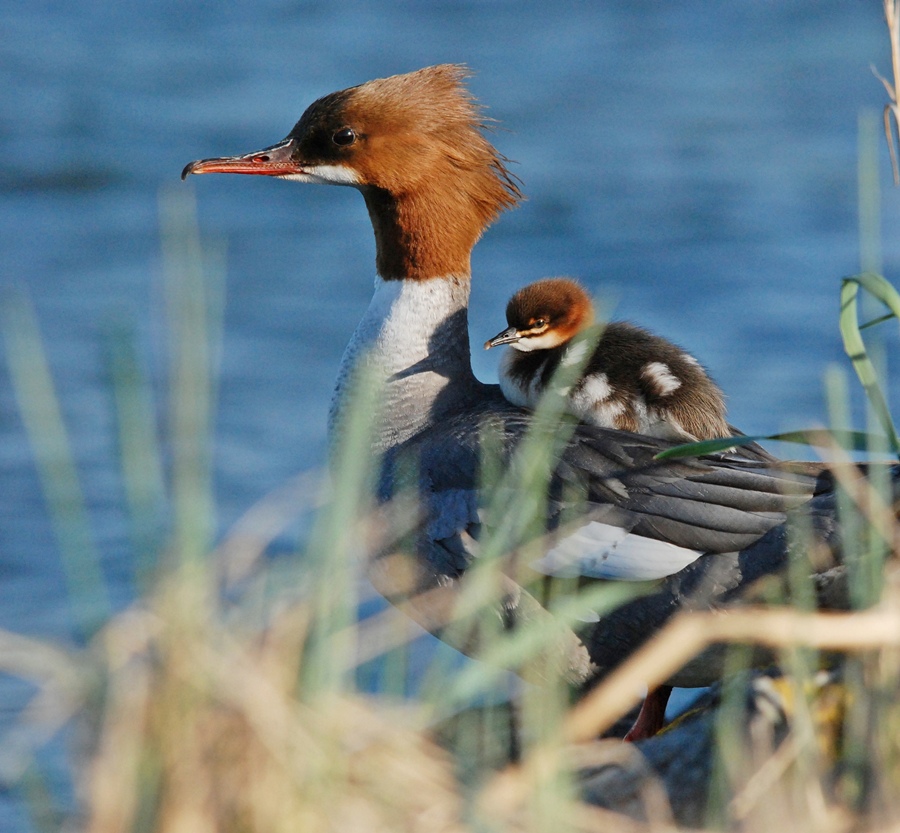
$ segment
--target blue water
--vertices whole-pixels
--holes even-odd
[[[225,4],[68,1],[0,6],[0,283],[26,291],[35,306],[111,593],[118,605],[132,597],[134,572],[118,466],[105,334],[113,321],[133,323],[141,356],[160,392],[165,375],[158,203],[161,188],[194,190],[203,234],[227,244],[227,300],[214,459],[219,521],[224,528],[287,477],[323,463],[327,404],[339,357],[371,293],[374,247],[362,200],[353,192],[243,177],[207,177],[181,185],[178,172],[190,159],[254,150],[282,138],[314,97],[368,79],[444,61],[467,62],[476,73],[471,87],[502,125],[494,140],[521,178],[529,201],[492,227],[475,251],[471,326],[474,345],[502,327],[505,301],[514,288],[543,275],[575,274],[615,304],[614,314],[640,322],[693,350],[729,394],[731,420],[746,431],[764,433],[826,421],[821,375],[829,362],[844,362],[836,323],[839,279],[859,269],[856,181],[859,113],[880,114],[886,97],[869,64],[888,72],[888,49],[879,0],[723,3],[585,2],[233,2]],[[0,363],[0,626],[66,643],[74,637],[60,557],[4,358]],[[884,138],[879,146],[884,269],[900,279],[900,196],[890,185]],[[19,790],[0,791],[0,830],[30,830]],[[61,750],[42,759],[58,808],[69,802]],[[0,687],[0,729],[22,708],[28,688]],[[495,380],[496,355],[479,353],[472,360],[481,379]]]

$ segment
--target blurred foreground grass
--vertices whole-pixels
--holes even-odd
[[[157,431],[151,394],[128,337],[115,337],[111,356],[135,552],[143,558],[142,595],[124,611],[110,615],[59,411],[29,308],[17,302],[4,327],[22,409],[43,464],[44,482],[79,615],[84,647],[65,649],[9,633],[0,634],[0,668],[34,682],[37,691],[0,753],[6,784],[27,783],[32,797],[43,794],[31,754],[64,726],[75,727],[70,752],[78,802],[65,827],[93,831],[459,831],[672,830],[680,823],[768,831],[790,817],[792,830],[881,829],[900,823],[900,588],[896,566],[897,533],[888,478],[857,479],[838,439],[885,436],[875,452],[897,451],[896,434],[857,320],[856,296],[867,291],[897,315],[900,297],[886,281],[868,273],[844,282],[842,331],[871,400],[872,432],[847,434],[843,385],[830,386],[837,426],[830,452],[844,521],[856,533],[845,541],[854,613],[817,615],[808,608],[808,578],[801,569],[772,607],[681,616],[575,707],[553,668],[553,633],[542,627],[510,633],[490,617],[478,620],[491,662],[458,664],[449,648],[435,650],[419,680],[409,679],[417,629],[395,608],[382,608],[361,621],[359,610],[373,606],[359,565],[388,542],[402,539],[417,515],[412,499],[378,507],[372,504],[369,436],[378,396],[372,380],[360,379],[359,402],[328,477],[309,475],[259,504],[221,542],[214,542],[209,450],[221,294],[216,277],[205,274],[189,203],[169,201],[167,224],[171,389],[167,432]],[[641,684],[658,682],[712,642],[731,644],[731,675],[662,735],[637,747],[598,738],[635,705]],[[565,423],[553,442],[536,438],[523,457],[532,492],[510,509],[498,489],[494,538],[486,541],[472,574],[459,628],[470,628],[495,588],[502,556],[540,502],[555,448],[566,437]],[[315,508],[318,516],[306,548],[288,566],[262,558],[267,544],[299,514]],[[588,607],[614,607],[634,592],[623,583],[554,599],[554,611],[571,623]],[[748,645],[774,649],[779,671],[750,671]],[[513,683],[502,668],[535,666],[543,684]],[[57,830],[40,801],[34,798],[35,826]],[[548,400],[546,417],[559,411],[559,401]]]

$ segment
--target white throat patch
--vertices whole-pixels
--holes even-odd
[[[357,172],[348,166],[342,165],[316,165],[305,168],[303,173],[280,175],[281,179],[318,184],[356,186],[360,184]]]

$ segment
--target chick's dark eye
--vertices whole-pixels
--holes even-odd
[[[547,320],[544,318],[539,318],[534,322],[534,326],[537,327],[543,327],[547,325]]]
[[[345,127],[335,132],[332,137],[332,141],[339,146],[347,146],[353,144],[357,138],[355,133],[350,127]]]

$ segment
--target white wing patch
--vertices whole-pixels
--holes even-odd
[[[561,577],[583,576],[602,579],[625,580],[649,580],[661,578],[674,574],[701,556],[703,552],[631,533],[619,527],[595,521],[591,521],[563,538],[543,556],[531,565],[534,569],[546,575]]]
[[[573,399],[577,397],[586,401],[586,403],[591,404],[605,400],[614,392],[608,380],[607,374],[603,373],[596,373],[586,376],[579,390],[573,395]]]
[[[641,375],[645,380],[656,387],[658,395],[665,396],[677,390],[682,384],[681,380],[674,375],[667,364],[660,362],[649,362],[642,368]]]
[[[614,392],[606,373],[594,373],[585,377],[581,384],[576,387],[569,397],[569,410],[577,417],[600,427],[611,428],[617,428],[617,419],[625,410],[625,404],[620,401],[608,401]]]

